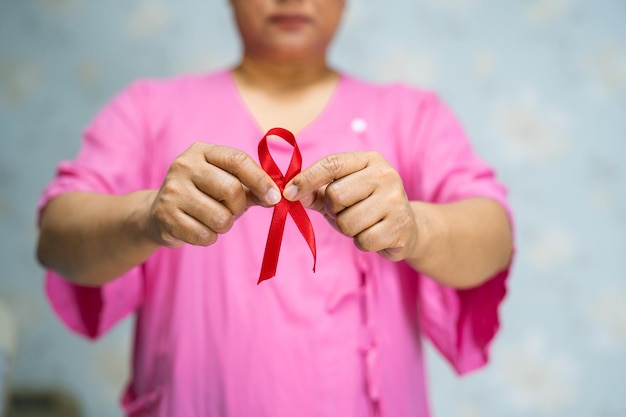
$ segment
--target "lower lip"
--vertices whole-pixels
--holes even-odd
[[[296,30],[307,24],[308,20],[303,18],[293,17],[287,17],[283,18],[281,17],[279,18],[272,18],[271,23],[285,30]]]

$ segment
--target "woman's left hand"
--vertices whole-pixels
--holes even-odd
[[[379,152],[350,152],[330,155],[319,160],[296,176],[285,186],[284,196],[290,201],[300,200],[304,206],[321,212],[334,227],[343,234],[353,238],[356,246],[363,251],[376,252],[388,260],[399,261],[415,256],[418,239],[418,229],[413,210],[407,196],[400,176]]]

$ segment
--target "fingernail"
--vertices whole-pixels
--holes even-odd
[[[281,199],[280,193],[274,188],[270,188],[267,192],[267,199],[270,204],[277,204]]]
[[[298,191],[298,187],[293,184],[287,187],[286,187],[283,193],[283,194],[285,198],[290,200],[294,198],[296,195]]]

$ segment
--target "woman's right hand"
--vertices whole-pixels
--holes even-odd
[[[268,174],[245,152],[228,147],[199,142],[192,145],[172,163],[161,187],[155,195],[150,207],[149,230],[152,240],[161,245],[177,248],[185,243],[201,246],[209,246],[216,242],[218,235],[228,232],[236,219],[244,213],[249,206],[256,205],[269,207],[278,203],[281,198],[279,189]]]

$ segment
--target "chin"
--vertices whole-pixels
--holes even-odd
[[[313,44],[310,42],[304,42],[300,39],[283,39],[280,43],[265,49],[265,53],[273,58],[278,59],[309,60],[315,57],[324,56],[326,49],[323,45],[317,44]]]

